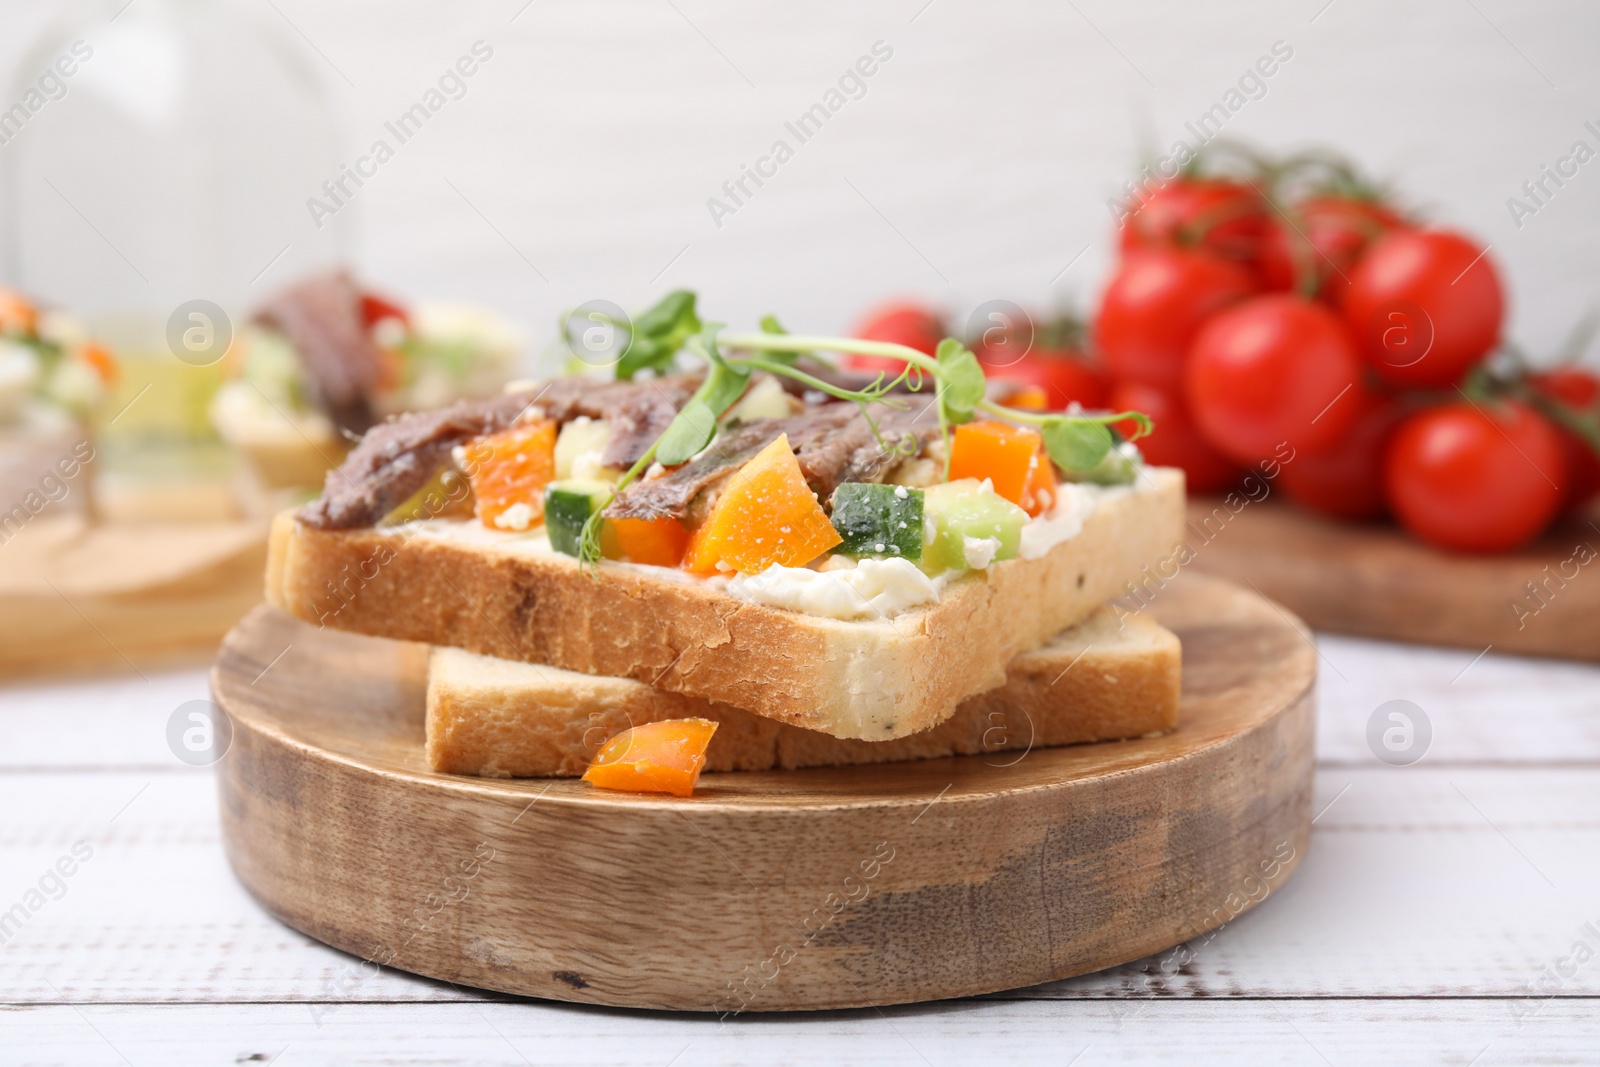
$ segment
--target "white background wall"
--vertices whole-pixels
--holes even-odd
[[[401,294],[477,298],[525,319],[543,337],[559,309],[598,296],[635,308],[674,285],[700,288],[709,314],[740,325],[769,309],[804,329],[843,329],[867,302],[895,293],[927,296],[960,313],[996,295],[1036,305],[1094,297],[1111,263],[1108,199],[1147,147],[1166,146],[1278,40],[1294,54],[1226,131],[1272,148],[1336,145],[1397,186],[1407,202],[1489,241],[1510,282],[1511,335],[1537,350],[1552,348],[1584,311],[1600,302],[1600,160],[1588,164],[1544,210],[1515,227],[1505,201],[1580,137],[1600,147],[1584,120],[1600,121],[1600,6],[1547,0],[1299,0],[1295,3],[915,0],[744,4],[712,0],[459,0],[244,0],[247,6],[312,43],[348,130],[351,160],[478,38],[494,47],[494,59],[358,195],[360,270]],[[734,216],[715,226],[705,202],[880,39],[895,50],[860,100],[852,101]],[[8,0],[0,11],[0,64],[8,68],[58,7]]]

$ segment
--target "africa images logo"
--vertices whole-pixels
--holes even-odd
[[[1432,733],[1430,718],[1420,706],[1409,700],[1397,699],[1388,701],[1378,706],[1369,717],[1366,734],[1369,749],[1378,760],[1391,766],[1400,767],[1410,766],[1423,758],[1431,745]]]

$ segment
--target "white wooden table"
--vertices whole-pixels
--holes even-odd
[[[872,1011],[717,1020],[522,1001],[372,968],[290,930],[265,914],[235,882],[222,855],[210,772],[181,765],[166,747],[166,720],[179,703],[207,695],[202,667],[0,686],[0,910],[20,903],[24,921],[0,935],[0,1063],[281,1063],[668,1064],[890,1062],[933,1065],[1008,1062],[1064,1065],[1164,1061],[1268,1064],[1478,1064],[1600,1063],[1600,668],[1376,643],[1324,636],[1316,823],[1310,855],[1287,886],[1204,944],[1179,974],[1163,975],[1157,960],[984,999]],[[1396,697],[1415,701],[1430,719],[1434,738],[1425,759],[1407,768],[1382,765],[1367,748],[1366,724],[1375,707]]]

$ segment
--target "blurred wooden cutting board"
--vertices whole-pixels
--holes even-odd
[[[1392,526],[1336,523],[1274,501],[1252,502],[1234,514],[1219,498],[1194,498],[1189,503],[1188,545],[1194,553],[1191,567],[1251,586],[1321,630],[1470,649],[1600,661],[1600,524],[1571,519],[1522,551],[1497,556],[1461,556],[1425,546]]]
[[[0,546],[0,674],[31,672],[67,666],[128,664],[213,649],[224,633],[261,599],[266,552],[265,524],[244,521],[180,524],[89,523],[79,516],[37,518]]]

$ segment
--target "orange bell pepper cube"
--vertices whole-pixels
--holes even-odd
[[[0,333],[37,336],[38,313],[34,304],[26,297],[19,292],[10,288],[0,287]]]
[[[607,519],[603,522],[601,539],[604,558],[665,567],[677,567],[683,560],[690,538],[690,532],[682,523],[670,517],[655,519]]]
[[[951,481],[969,478],[978,480],[989,479],[995,492],[1013,503],[1021,505],[1031,476],[1041,454],[1042,438],[1036,431],[997,421],[978,421],[959,425],[955,429],[951,453],[949,476]]]
[[[665,793],[680,796],[692,796],[698,778],[706,763],[706,751],[719,723],[697,718],[656,721],[631,728],[606,741],[583,775],[584,780],[600,788],[638,792]]]
[[[1058,496],[1058,483],[1054,465],[1048,454],[1041,448],[1036,457],[1036,462],[1029,475],[1020,504],[1030,517],[1034,517],[1052,509]]]
[[[843,541],[805,480],[785,434],[780,436],[731,476],[704,523],[693,533],[683,566],[698,574],[715,574],[720,569],[756,574],[775,563],[787,566],[806,565]]]
[[[475,499],[474,511],[483,525],[492,529],[526,529],[543,521],[543,490],[555,476],[554,448],[557,434],[556,424],[547,418],[513,426],[507,430],[480,438],[467,446],[465,464]],[[508,512],[517,505],[524,505],[527,510],[507,516]]]
[[[91,342],[83,346],[79,353],[80,358],[93,370],[103,383],[109,384],[115,382],[118,376],[118,364],[114,355],[105,347],[99,343]]]
[[[1049,407],[1049,395],[1041,385],[1027,384],[1021,386],[1002,402],[1005,407],[1035,412],[1044,412]]]

